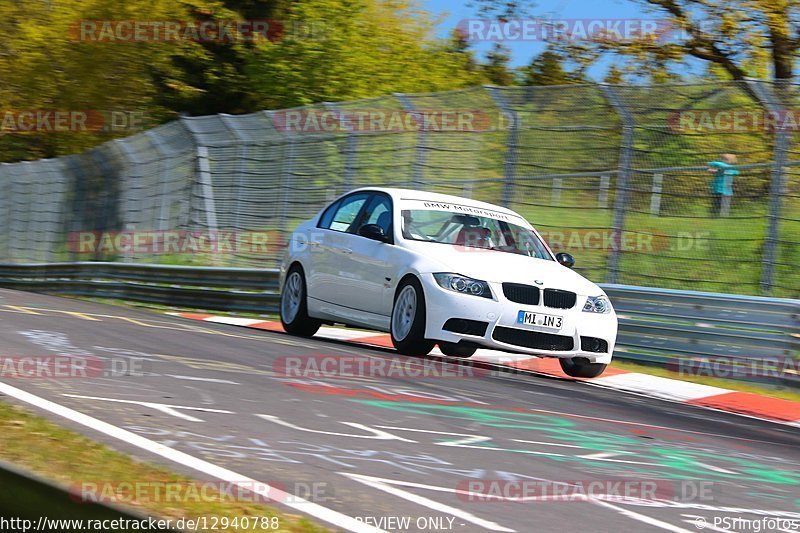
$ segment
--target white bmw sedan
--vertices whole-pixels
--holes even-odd
[[[499,206],[458,197],[404,189],[364,188],[343,195],[312,219],[300,225],[292,235],[281,269],[280,318],[287,333],[311,337],[323,323],[337,323],[389,332],[396,349],[403,354],[420,356],[429,353],[436,344],[447,356],[468,357],[481,347],[542,357],[558,357],[566,374],[577,377],[597,377],[611,361],[617,333],[617,317],[604,290],[570,269],[574,261],[568,253],[554,255],[535,229],[519,214]]]

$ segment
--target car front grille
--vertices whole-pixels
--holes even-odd
[[[547,288],[549,289],[544,289],[544,305],[547,307],[563,309],[570,309],[575,306],[576,300],[576,295],[574,292]]]
[[[499,326],[495,328],[492,336],[496,341],[532,349],[537,349],[551,351],[569,351],[573,349],[574,345],[574,341],[572,337],[547,333],[537,332]]]
[[[509,300],[513,302],[528,305],[538,305],[540,300],[540,292],[539,287],[514,283],[503,283],[502,286],[505,297]]]

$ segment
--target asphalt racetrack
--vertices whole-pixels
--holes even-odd
[[[398,356],[391,350],[200,322],[146,311],[0,289],[0,336],[5,357],[54,356],[101,360],[101,370],[85,377],[40,379],[0,378],[0,399],[28,406],[57,422],[135,456],[205,481],[234,477],[266,483],[290,494],[274,493],[291,512],[303,512],[334,529],[357,531],[504,531],[508,532],[623,531],[757,531],[800,531],[800,428],[604,389],[560,378],[471,367],[459,361],[446,362]],[[344,363],[355,375],[340,375]],[[316,372],[326,361],[328,373]]]

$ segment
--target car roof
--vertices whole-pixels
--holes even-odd
[[[418,200],[434,202],[452,203],[467,206],[496,211],[509,214],[515,216],[521,216],[517,213],[504,207],[489,203],[458,196],[410,189],[383,187],[363,187],[350,192],[361,191],[372,191],[383,192],[390,195],[393,200]]]

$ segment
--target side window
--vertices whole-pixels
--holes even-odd
[[[363,224],[376,224],[383,228],[386,235],[391,235],[392,211],[391,201],[388,197],[381,195],[376,195],[372,199],[366,212],[367,217]]]
[[[359,193],[344,198],[325,212],[320,222],[319,227],[336,231],[346,232],[357,216],[369,196],[369,193]]]
[[[339,202],[337,201],[326,209],[322,215],[318,224],[319,228],[329,229],[334,216],[339,206]]]

